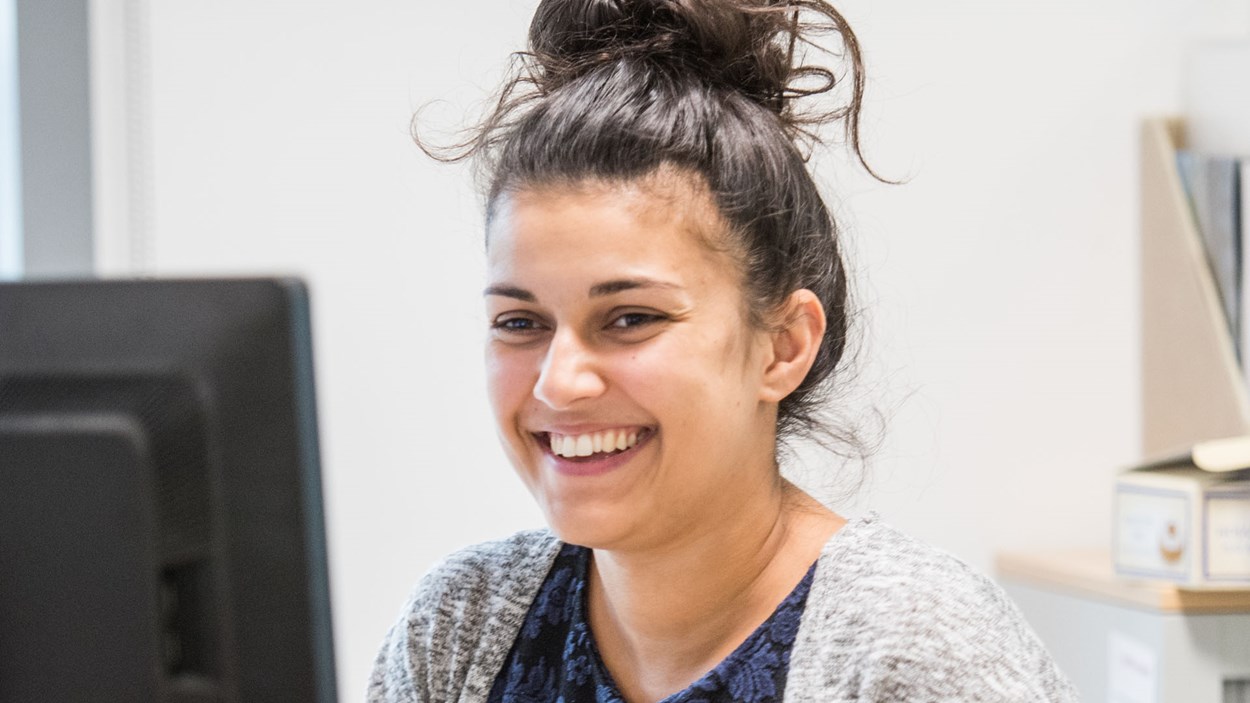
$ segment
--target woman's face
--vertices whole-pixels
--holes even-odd
[[[738,268],[730,254],[708,245],[722,226],[706,190],[665,181],[663,196],[654,183],[526,190],[503,197],[489,230],[487,308],[490,333],[486,354],[490,394],[498,429],[511,460],[558,535],[566,541],[601,548],[651,545],[722,525],[776,480],[773,463],[775,406],[761,397],[761,380],[768,355],[769,335],[747,324]]]

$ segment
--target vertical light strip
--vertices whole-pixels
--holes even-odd
[[[150,89],[151,81],[149,8],[147,0],[125,0],[125,77],[126,147],[127,221],[129,232],[130,272],[135,275],[149,275],[153,257],[152,244],[151,116]]]
[[[0,280],[15,280],[21,277],[23,256],[22,235],[20,142],[16,0],[0,0]]]

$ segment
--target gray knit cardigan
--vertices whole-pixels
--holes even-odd
[[[869,516],[849,522],[823,547],[792,653],[784,699],[794,703],[978,701],[1077,701],[1076,693],[1016,608],[997,585],[955,558],[911,538]],[[485,701],[530,606],[561,545],[549,531],[534,531],[459,551],[432,569],[420,582],[384,642],[368,687],[368,703],[480,703]]]

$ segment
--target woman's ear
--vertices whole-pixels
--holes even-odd
[[[790,294],[777,313],[777,324],[770,333],[771,341],[771,359],[764,370],[760,399],[769,402],[779,402],[796,389],[806,376],[814,362],[825,332],[826,320],[823,306],[812,290],[800,289]]]

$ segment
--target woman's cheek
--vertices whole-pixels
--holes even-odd
[[[524,360],[515,350],[504,347],[488,349],[486,356],[486,377],[488,394],[497,420],[501,425],[501,429],[506,429],[507,417],[518,411],[528,392],[525,386],[527,379]]]

